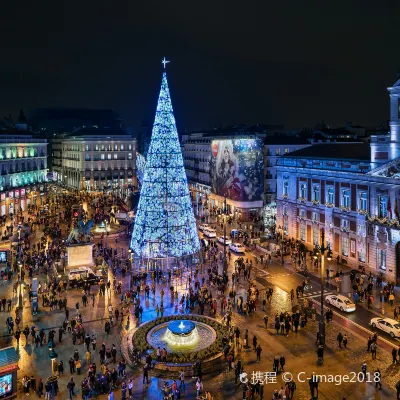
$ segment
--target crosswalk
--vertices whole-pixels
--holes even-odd
[[[306,298],[310,298],[317,297],[321,295],[321,291],[319,290],[313,290],[315,291],[309,290],[311,291],[305,291],[303,296],[301,297]],[[332,292],[327,290],[324,290],[324,295],[328,295],[332,294]]]

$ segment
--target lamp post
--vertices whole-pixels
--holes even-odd
[[[227,269],[226,250],[226,224],[227,210],[226,195],[224,195],[224,212],[223,216],[224,220],[224,246],[223,265],[223,272],[225,273]]]
[[[327,259],[329,262],[332,258],[332,252],[329,243],[325,244],[325,232],[323,228],[321,231],[321,245],[317,245],[315,246],[313,255],[314,259],[318,259],[319,255],[321,258],[321,283],[320,281],[321,289],[321,296],[320,300],[321,306],[321,317],[319,323],[319,336],[320,344],[323,345],[325,344],[325,332],[324,309],[324,287],[325,265],[325,252],[327,252]]]

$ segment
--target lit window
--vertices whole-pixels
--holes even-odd
[[[305,241],[306,237],[306,226],[303,222],[300,226],[300,239],[303,241]]]
[[[103,145],[105,144],[101,145],[101,150],[104,151],[105,151],[105,145]]]
[[[329,189],[328,187],[327,196],[327,202],[333,204],[334,204],[334,190],[331,186]]]
[[[378,249],[377,254],[377,261],[378,265],[377,266],[379,269],[386,270],[386,250],[380,249]]]
[[[120,150],[123,151],[124,149],[124,144],[121,144],[120,146]]]
[[[114,146],[114,151],[118,151],[118,146],[116,143]]]
[[[384,195],[385,196],[379,196],[379,208],[378,212],[379,218],[385,218],[387,215],[387,210],[388,196]]]
[[[285,154],[289,153],[289,148],[285,148],[284,151]]]
[[[341,240],[342,246],[342,255],[344,256],[348,256],[349,245],[349,241],[348,237],[344,236],[342,236],[342,242]]]
[[[132,160],[132,153],[128,153],[128,160]]]
[[[114,159],[118,159],[118,154],[115,153],[114,155]]]
[[[362,192],[360,193],[359,202],[359,209],[363,211],[367,211],[367,194],[366,192]]]
[[[342,206],[348,208],[350,207],[350,190],[346,189],[342,191]]]
[[[95,151],[99,151],[99,146],[97,143],[95,146]]]
[[[276,155],[280,155],[280,148],[276,148]]]
[[[132,150],[132,145],[130,144],[128,144],[128,150]]]
[[[300,197],[302,198],[306,198],[307,196],[307,185],[303,183],[300,186]]]
[[[347,230],[349,229],[349,220],[345,219],[342,219],[341,222],[341,228]]]
[[[319,228],[316,224],[313,228],[313,243],[314,245],[318,245],[319,243]]]
[[[103,152],[100,157],[102,161],[103,160],[105,159],[105,155]]]
[[[112,148],[111,144],[108,144],[107,149],[109,151],[113,150],[112,149]]]
[[[107,159],[110,160],[111,160],[112,156],[109,152],[107,155]]]
[[[86,161],[90,161],[90,154],[85,154],[85,159]]]
[[[283,184],[283,194],[284,196],[288,196],[288,191],[289,183],[286,179]]]
[[[85,145],[85,151],[89,151],[90,150],[90,146],[89,145]]]
[[[314,185],[313,188],[313,200],[319,202],[320,200],[320,189],[318,185]]]

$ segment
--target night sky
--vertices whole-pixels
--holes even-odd
[[[66,2],[56,1],[16,2],[8,1],[2,2],[0,21],[1,39],[0,82],[0,115],[16,114],[21,107],[28,111],[38,107],[89,107],[114,108],[125,120],[127,125],[137,127],[143,122],[152,123],[161,79],[163,56],[172,61],[167,67],[172,98],[179,129],[207,128],[222,124],[243,123],[283,124],[288,128],[312,127],[321,119],[333,126],[341,126],[347,121],[366,126],[385,124],[389,116],[387,88],[395,82],[400,65],[400,2],[393,0],[379,1],[359,0],[327,2],[323,1],[236,1],[179,1],[123,0]]]

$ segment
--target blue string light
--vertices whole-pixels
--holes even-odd
[[[152,135],[147,157],[142,186],[131,242],[131,248],[136,255],[148,258],[182,257],[194,254],[200,250],[200,244],[193,212],[188,185],[169,91],[166,73],[164,71],[162,81],[152,133]]]

